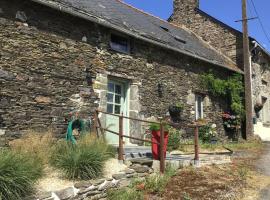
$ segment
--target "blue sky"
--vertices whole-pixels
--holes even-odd
[[[235,20],[241,19],[241,0],[200,0],[200,9],[206,12],[212,16],[231,26],[236,29],[241,30],[241,22],[236,23]],[[146,12],[150,13],[163,19],[167,19],[172,13],[173,9],[173,0],[123,0],[127,3]],[[270,37],[270,0],[253,0],[258,12],[262,22],[269,37]],[[264,47],[270,51],[270,43],[267,39],[263,32],[257,19],[249,21],[249,34],[260,42]],[[251,0],[248,0],[248,13],[249,17],[256,17],[255,11],[252,6]]]

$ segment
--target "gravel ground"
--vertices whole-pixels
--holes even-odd
[[[266,147],[266,151],[265,152],[258,161],[256,165],[257,170],[262,174],[269,177],[270,180],[270,143],[267,143],[265,149]],[[270,185],[268,185],[268,186],[264,188],[260,191],[260,195],[259,200],[270,200]]]

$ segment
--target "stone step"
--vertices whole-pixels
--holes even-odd
[[[152,167],[153,161],[151,158],[134,158],[129,160],[132,164],[136,164],[145,165],[149,167]]]
[[[127,153],[146,153],[150,152],[150,153],[152,152],[151,147],[152,146],[125,146],[124,148],[124,152]]]

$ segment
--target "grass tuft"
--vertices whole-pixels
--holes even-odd
[[[24,153],[19,154],[15,152],[8,150],[1,150],[0,153],[0,199],[7,200],[21,199],[27,195],[29,195],[34,191],[33,187],[35,182],[42,176],[43,170],[42,164],[38,158],[28,154],[22,154]]]
[[[111,147],[105,142],[101,140],[86,137],[81,140],[75,145],[70,144],[65,141],[59,142],[57,145],[56,144],[51,157],[51,165],[63,171],[67,178],[72,179],[80,179],[84,180],[96,178],[102,175],[103,170],[105,161],[109,158],[113,156],[113,151]]]

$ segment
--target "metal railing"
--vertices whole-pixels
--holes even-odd
[[[98,137],[99,137],[98,129],[99,129],[103,137],[105,137],[105,131],[109,132],[113,134],[118,135],[119,139],[118,145],[118,160],[123,161],[124,159],[124,146],[123,148],[124,140],[122,139],[126,138],[159,145],[159,153],[160,169],[160,173],[164,174],[165,170],[165,165],[164,146],[164,142],[165,144],[164,137],[165,131],[164,126],[165,128],[166,124],[170,125],[170,123],[166,123],[161,120],[159,122],[139,119],[125,116],[124,116],[122,112],[120,115],[110,113],[98,110],[96,110],[94,114],[94,130],[95,130]],[[159,125],[160,127],[160,142],[155,142],[150,140],[134,137],[124,134],[123,123],[124,119],[126,119],[147,123],[154,123]],[[99,117],[98,118],[99,113],[104,113],[102,114],[114,116],[119,118],[119,132],[113,131],[102,127]],[[200,161],[199,160],[199,128],[201,126],[195,123],[188,126],[194,128],[194,142],[195,158],[194,156],[195,163]]]

